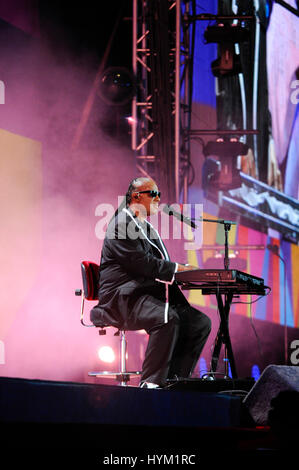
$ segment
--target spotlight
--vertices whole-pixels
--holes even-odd
[[[239,55],[235,54],[234,44],[247,41],[249,37],[249,30],[241,25],[235,24],[219,24],[211,26],[208,26],[204,33],[206,43],[219,43],[220,56],[211,63],[212,72],[214,76],[218,77],[225,76],[230,76],[238,74],[242,72],[242,69]]]
[[[98,354],[99,359],[103,361],[103,362],[112,363],[115,359],[115,355],[113,349],[109,346],[104,346],[100,348],[99,347]]]
[[[98,91],[101,98],[105,103],[112,105],[123,105],[127,103],[132,99],[136,92],[136,81],[134,76],[128,69],[121,67],[110,67],[105,70],[102,76]]]
[[[202,172],[203,178],[203,188],[208,190],[211,186],[219,190],[226,190],[236,188],[241,185],[240,169],[238,167],[238,156],[248,154],[248,146],[240,142],[236,138],[232,138],[228,141],[224,141],[223,139],[219,139],[216,141],[211,141],[206,144],[203,149],[203,153],[206,158],[204,163]]]
[[[131,116],[128,117],[126,117],[127,122],[131,125],[138,123],[136,122],[138,121]]]
[[[234,45],[220,45],[220,57],[215,60],[211,63],[212,72],[215,77],[229,76],[233,76],[238,74],[242,72],[242,69],[239,55],[234,52]]]
[[[240,155],[246,155],[248,151],[248,146],[239,141],[235,138],[230,138],[230,140],[217,139],[216,141],[209,141],[204,147],[203,152],[205,156],[212,155],[222,157],[236,157]]]
[[[209,26],[207,27],[204,33],[204,37],[207,43],[239,43],[248,40],[249,36],[249,30],[241,25],[233,24],[225,23],[227,24],[219,23],[220,24]]]

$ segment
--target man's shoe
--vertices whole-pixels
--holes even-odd
[[[141,383],[140,383],[139,387],[142,388],[153,389],[157,389],[161,388],[158,384],[147,382],[143,382]]]

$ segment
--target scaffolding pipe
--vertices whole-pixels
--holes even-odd
[[[175,197],[176,201],[179,201],[179,171],[180,149],[180,39],[181,17],[181,0],[176,0],[176,36],[175,59]]]

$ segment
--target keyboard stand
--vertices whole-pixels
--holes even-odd
[[[216,372],[220,353],[222,345],[224,344],[225,379],[229,377],[229,371],[228,366],[230,365],[231,372],[233,380],[237,378],[237,373],[229,332],[229,313],[231,304],[233,297],[233,292],[228,290],[228,293],[224,293],[224,303],[223,301],[221,293],[216,290],[216,295],[219,313],[220,315],[220,323],[215,342],[214,350],[212,355],[210,372]],[[229,221],[222,220],[225,234],[225,246],[224,269],[228,271],[230,265],[228,246],[228,233],[231,229],[231,225],[236,223]]]
[[[228,378],[229,374],[228,365],[230,365],[231,373],[233,379],[237,379],[237,374],[233,351],[229,334],[229,313],[231,304],[233,297],[233,293],[232,291],[224,295],[224,303],[223,301],[221,293],[217,292],[216,295],[219,313],[220,315],[220,323],[216,338],[211,360],[211,367],[210,369],[211,373],[216,372],[220,353],[222,345],[224,345],[225,377]]]
[[[211,360],[210,374],[212,375],[216,372],[222,345],[225,347],[224,353],[225,367],[225,376],[228,377],[228,368],[230,364],[232,379],[238,379],[237,374],[234,356],[229,333],[229,313],[233,297],[241,295],[257,295],[262,296],[266,295],[265,288],[270,289],[266,286],[249,286],[245,284],[222,283],[216,284],[198,281],[185,281],[182,286],[182,290],[199,289],[202,291],[202,295],[216,295],[220,320],[219,328],[216,336],[214,348]]]

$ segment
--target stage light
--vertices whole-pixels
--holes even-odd
[[[212,25],[207,27],[204,33],[204,37],[207,43],[221,43],[219,44],[228,43],[239,43],[248,40],[249,36],[249,30],[243,26],[238,24],[233,24],[225,23],[227,24],[219,23],[218,25]]]
[[[215,141],[210,141],[203,147],[203,153],[206,158],[202,171],[203,189],[208,190],[212,187],[221,190],[233,189],[241,186],[240,170],[238,167],[238,157],[248,153],[248,146],[244,144],[233,137],[229,140],[218,139]]]
[[[127,122],[131,125],[138,123],[136,122],[138,121],[131,116],[128,117],[126,117]]]
[[[227,24],[219,24],[207,27],[204,33],[206,43],[218,43],[219,45],[220,57],[219,57],[211,63],[212,72],[214,76],[218,77],[225,76],[230,76],[238,74],[242,72],[242,69],[239,55],[235,54],[235,44],[249,40],[249,30],[241,25],[237,24]]]
[[[115,354],[113,350],[110,346],[102,346],[104,347],[100,347],[98,351],[98,358],[104,362],[111,363],[115,360]]]
[[[246,155],[248,151],[248,146],[237,140],[237,139],[233,137],[228,140],[218,139],[215,141],[209,141],[204,147],[203,152],[205,156],[213,155],[220,157],[229,157],[233,158],[242,155]]]
[[[106,103],[112,105],[123,105],[127,103],[132,99],[136,92],[136,81],[134,75],[128,69],[121,67],[110,67],[105,70],[101,78],[100,84],[98,89],[98,93],[102,100]]]
[[[229,46],[224,46],[220,45],[220,57],[215,60],[211,63],[212,72],[215,77],[227,76],[231,76],[236,75],[242,72],[241,62],[240,61],[240,57],[234,52],[234,48]]]
[[[260,370],[258,366],[259,365],[253,365],[251,371],[251,375],[254,379],[256,381],[259,379],[260,375]]]

